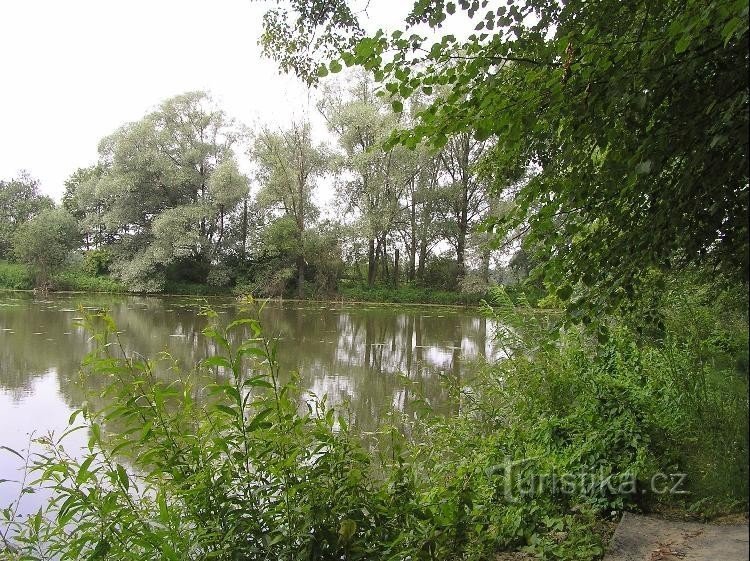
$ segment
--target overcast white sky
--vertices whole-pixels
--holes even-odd
[[[138,119],[164,99],[189,90],[208,90],[229,115],[249,125],[267,123],[280,125],[315,109],[306,89],[295,77],[279,75],[274,62],[261,58],[258,40],[261,30],[261,17],[267,5],[256,0],[7,0],[0,3],[0,178],[10,178],[23,168],[41,180],[42,191],[60,200],[64,181],[76,168],[96,163],[98,141],[124,123]],[[395,0],[371,0],[366,27],[390,26],[402,21],[412,2]]]

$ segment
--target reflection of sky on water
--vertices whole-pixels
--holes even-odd
[[[347,403],[347,411],[360,431],[374,430],[389,410],[408,411],[411,393],[405,389],[403,376],[441,413],[452,411],[443,382],[446,373],[459,378],[471,360],[497,357],[491,322],[463,310],[428,308],[404,308],[357,305],[286,302],[268,302],[261,316],[266,336],[278,336],[281,373],[300,372],[303,397],[328,395],[329,404]],[[84,388],[77,380],[79,364],[92,345],[88,334],[74,324],[82,304],[89,312],[104,307],[111,311],[127,349],[152,358],[166,350],[185,368],[216,351],[201,332],[208,320],[196,313],[205,300],[196,298],[111,295],[54,295],[44,300],[34,300],[31,295],[16,293],[0,294],[0,444],[25,450],[31,430],[40,434],[52,429],[65,430],[70,413],[87,399],[88,391],[102,388]],[[224,323],[238,316],[237,303],[229,299],[209,299]],[[17,458],[0,450],[0,478],[15,479],[12,467]],[[70,436],[70,444],[78,449],[89,437],[82,430]],[[0,484],[0,507],[8,503],[10,483]],[[175,375],[165,370],[159,373],[165,380]],[[39,504],[34,496],[27,503]]]
[[[0,445],[7,446],[25,455],[30,439],[44,436],[51,432],[60,435],[68,426],[68,421],[72,410],[60,392],[56,370],[51,370],[36,377],[30,382],[30,386],[17,391],[0,390]],[[17,497],[21,487],[20,482],[23,476],[19,458],[6,450],[0,450],[0,479],[8,479],[13,481],[0,483],[0,504],[3,508]],[[21,513],[26,514],[34,512],[44,503],[49,495],[43,491],[24,496]],[[72,453],[86,446],[88,436],[82,430],[70,434],[65,440],[67,449]]]

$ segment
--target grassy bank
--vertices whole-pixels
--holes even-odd
[[[377,286],[371,287],[361,284],[343,284],[339,290],[340,297],[346,300],[370,302],[382,302],[414,304],[463,305],[479,305],[481,301],[491,298],[491,294],[486,291],[474,293],[467,293],[439,290],[405,284],[397,288],[386,286]],[[527,287],[522,290],[534,306],[542,294],[536,290],[531,290]],[[519,295],[522,289],[518,286],[504,287],[509,295],[514,298]]]
[[[467,294],[406,285],[399,288],[383,286],[349,285],[342,287],[337,293],[321,295],[312,294],[308,299],[319,300],[341,300],[358,302],[476,306],[487,297],[486,293]],[[106,275],[93,275],[78,267],[72,266],[54,274],[51,279],[52,289],[63,291],[122,293],[130,292],[126,285]],[[217,287],[206,284],[176,281],[167,281],[162,294],[174,295],[209,296],[245,296],[243,286],[230,287]],[[32,290],[34,286],[33,276],[25,265],[0,260],[0,289],[19,290]],[[296,294],[290,293],[288,298],[294,298]]]
[[[121,293],[127,292],[127,287],[114,279],[106,276],[97,276],[89,274],[76,267],[69,267],[53,274],[50,280],[53,290],[66,291]],[[33,276],[26,265],[0,261],[0,289],[17,290],[32,290],[35,286]]]
[[[482,298],[483,294],[466,294],[409,286],[400,288],[380,287],[352,286],[350,287],[342,287],[340,291],[340,297],[346,300],[369,302],[381,302],[394,303],[417,304],[464,305],[478,305]]]
[[[21,534],[12,547],[36,560],[39,547],[74,558],[159,559],[387,559],[396,560],[491,559],[501,550],[525,551],[539,559],[598,560],[605,548],[603,529],[624,510],[655,511],[666,509],[701,518],[748,509],[748,342],[747,301],[741,290],[721,289],[697,283],[672,282],[645,305],[658,320],[646,325],[642,309],[606,319],[608,336],[602,341],[580,326],[549,330],[553,319],[521,309],[499,291],[485,313],[511,328],[498,334],[509,358],[482,368],[466,380],[444,379],[457,415],[450,418],[435,416],[415,385],[406,381],[407,410],[393,412],[399,422],[383,421],[374,450],[362,442],[354,419],[318,400],[305,412],[299,409],[301,389],[294,383],[282,384],[275,351],[250,310],[246,319],[225,326],[209,311],[212,325],[203,332],[219,352],[198,367],[215,375],[208,402],[194,400],[199,384],[194,370],[179,372],[180,385],[159,383],[145,359],[110,356],[116,328],[107,318],[90,318],[88,327],[98,333],[99,349],[84,365],[97,380],[109,379],[110,407],[82,410],[70,423],[89,428],[89,453],[79,460],[62,454],[53,442],[42,442],[29,470],[52,488],[57,498],[42,516],[4,521]]]

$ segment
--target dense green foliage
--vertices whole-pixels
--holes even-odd
[[[89,292],[122,293],[128,292],[128,288],[125,285],[110,277],[106,276],[93,275],[85,270],[75,266],[68,266],[52,275],[50,281],[54,289],[62,291]]]
[[[555,342],[548,337],[551,317],[528,313],[522,296],[515,306],[503,291],[497,291],[485,312],[513,328],[499,334],[509,357],[465,381],[448,380],[458,414],[448,419],[430,414],[429,404],[413,393],[408,417],[393,425],[384,420],[372,451],[347,419],[346,410],[334,411],[321,395],[302,408],[294,381],[278,371],[274,343],[264,339],[254,314],[224,327],[214,323],[204,331],[217,353],[169,383],[156,376],[157,363],[123,352],[111,321],[105,315],[87,318],[99,344],[84,366],[87,375],[105,381],[106,406],[97,398],[71,417],[71,430],[88,429],[89,449],[79,458],[64,452],[64,434],[36,439],[28,479],[51,489],[54,497],[45,511],[25,519],[7,520],[13,530],[5,558],[43,559],[46,551],[66,559],[96,558],[129,559],[486,559],[499,550],[522,548],[544,559],[597,559],[604,550],[602,520],[624,508],[659,508],[678,505],[705,514],[745,507],[747,499],[747,313],[737,306],[737,292],[670,281],[654,310],[664,318],[663,331],[647,335],[631,329],[627,316],[612,325],[610,341],[600,346],[579,328],[563,329]],[[651,486],[654,474],[688,473],[678,489],[691,494],[662,494],[678,480]],[[538,474],[571,475],[564,486],[539,483]],[[411,439],[402,437],[402,422],[410,426]]]
[[[335,27],[350,41],[338,58],[318,69],[320,78],[354,64],[371,71],[396,111],[404,110],[404,99],[431,97],[426,107],[418,112],[413,126],[393,135],[392,141],[416,148],[424,140],[437,147],[448,146],[461,134],[494,141],[485,169],[496,193],[513,202],[506,212],[487,221],[498,234],[497,244],[524,237],[524,243],[539,254],[544,276],[571,298],[570,284],[577,289],[571,309],[585,307],[597,313],[635,291],[644,271],[654,266],[666,269],[709,260],[737,278],[748,279],[748,6],[746,1],[566,2],[531,0],[505,3],[464,1],[416,1],[403,29],[362,38],[359,26],[325,10],[296,28],[298,35],[315,27],[324,39]],[[319,55],[285,49],[300,37],[295,33],[275,36],[276,49],[268,54],[306,78],[320,61]],[[463,38],[443,30],[464,14],[475,24],[475,32]],[[288,9],[302,17],[326,2],[292,1]],[[429,25],[437,36],[423,34],[419,24]]]
[[[36,216],[18,227],[13,235],[13,252],[20,261],[28,264],[35,277],[37,286],[46,287],[54,270],[60,268],[65,262],[74,248],[78,246],[80,234],[77,222],[68,212],[60,208],[43,210]]]
[[[34,280],[29,272],[28,267],[22,264],[12,263],[5,261],[0,261],[0,288],[4,289],[19,290],[28,290],[34,288]]]
[[[266,54],[313,85],[326,78],[316,100],[333,142],[316,144],[310,122],[252,131],[231,120],[204,92],[190,92],[167,100],[143,118],[120,128],[100,143],[98,162],[71,174],[62,204],[80,223],[84,235],[80,250],[107,252],[107,271],[133,291],[163,291],[169,283],[207,286],[206,293],[234,286],[261,296],[289,295],[322,297],[336,294],[340,280],[397,286],[404,282],[428,289],[480,293],[493,284],[511,284],[531,274],[536,284],[553,290],[575,318],[587,320],[633,296],[648,269],[670,270],[707,262],[746,282],[748,277],[748,6],[741,0],[702,2],[559,2],[525,0],[500,6],[488,1],[416,1],[401,30],[365,36],[356,11],[344,1],[296,0],[269,8],[261,41]],[[17,227],[51,204],[28,174],[0,184],[0,257],[7,258],[11,237]],[[320,221],[315,189],[324,182],[337,188],[330,221]],[[426,270],[452,261],[451,271],[437,286]],[[346,85],[326,77],[343,70],[352,66]],[[468,17],[474,32],[448,33]],[[241,169],[236,157],[248,152],[251,169]]]
[[[73,263],[68,263],[59,270],[52,273],[47,282],[49,288],[62,291],[124,293],[128,292],[127,287],[108,276],[92,274],[86,267]],[[27,266],[22,264],[0,261],[0,289],[19,290],[32,290],[37,286],[34,277]]]
[[[480,159],[491,143],[474,141],[464,134],[440,151],[422,147],[416,155],[403,147],[382,148],[386,139],[408,121],[375,95],[375,83],[361,73],[349,85],[333,84],[317,98],[333,142],[319,142],[309,121],[294,123],[276,130],[264,126],[252,132],[226,116],[204,92],[191,92],[167,100],[140,120],[125,125],[100,142],[98,163],[75,171],[66,182],[62,205],[77,221],[83,235],[76,243],[90,275],[108,275],[135,292],[187,291],[193,293],[245,292],[258,296],[337,297],[340,282],[397,287],[403,283],[431,290],[479,293],[495,282],[516,282],[525,276],[502,264],[499,252],[493,252],[486,235],[477,231],[479,223],[498,207],[481,175]],[[19,182],[0,183],[0,200],[12,198]],[[324,186],[337,195],[326,209],[316,201]],[[249,155],[250,170],[240,170],[236,156]]]
[[[247,179],[237,170],[233,149],[243,132],[218,109],[204,93],[190,92],[165,101],[158,109],[137,122],[126,125],[100,143],[100,164],[88,170],[79,170],[66,185],[65,206],[80,216],[86,230],[86,247],[106,247],[111,256],[110,269],[132,289],[144,291],[158,291],[162,289],[171,268],[191,269],[194,280],[205,282],[212,262],[232,243],[225,229],[228,217],[235,213],[248,192]]]
[[[0,179],[0,259],[6,259],[12,255],[12,242],[13,236],[18,227],[31,219],[42,211],[53,207],[53,201],[48,197],[41,194],[39,188],[39,183],[23,171],[18,177],[7,181]]]

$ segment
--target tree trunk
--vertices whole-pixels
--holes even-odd
[[[376,273],[377,261],[377,254],[380,245],[378,239],[378,246],[376,251],[375,242],[373,238],[368,241],[368,286],[372,287],[374,283]]]
[[[394,288],[398,290],[399,280],[399,260],[400,256],[398,247],[394,251],[394,267],[393,280]]]
[[[465,252],[467,233],[467,211],[466,198],[464,195],[463,203],[458,224],[459,229],[456,249],[457,255],[457,280],[462,278],[465,274]]]
[[[246,259],[247,242],[248,224],[248,205],[246,197],[243,202],[242,227],[242,254],[241,252],[243,263]]]
[[[461,200],[458,224],[459,230],[457,244],[457,275],[458,279],[462,278],[465,274],[465,254],[466,240],[468,228],[468,215],[470,171],[469,167],[470,151],[470,140],[468,134],[465,134],[462,139],[462,147],[460,155]]]
[[[220,205],[220,213],[219,228],[218,237],[216,245],[214,249],[214,255],[221,255],[221,247],[223,243],[224,231],[224,209],[223,205]]]
[[[417,278],[421,284],[424,282],[425,271],[427,255],[427,241],[425,236],[420,240],[419,261],[417,274]]]
[[[305,176],[301,175],[298,180],[298,186],[297,195],[299,203],[299,209],[297,219],[297,224],[299,235],[299,255],[297,259],[298,279],[298,284],[297,291],[299,300],[304,298],[304,284],[305,262],[304,236],[306,211],[305,204]]]
[[[298,278],[297,283],[298,284],[297,288],[298,298],[303,299],[304,297],[304,282],[305,264],[305,260],[304,255],[300,254],[297,259]]]
[[[384,234],[381,245],[382,257],[382,279],[387,285],[389,278],[388,258],[387,253],[387,240]]]
[[[416,224],[416,202],[414,194],[412,193],[410,209],[410,243],[407,249],[409,253],[409,261],[407,277],[408,281],[414,281],[415,276],[416,258],[417,233]]]

